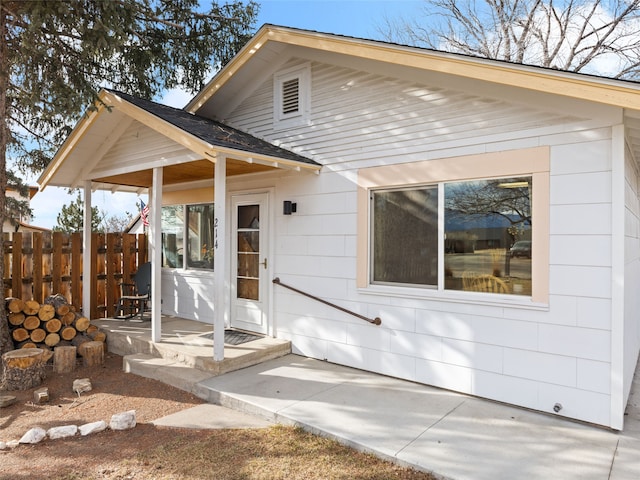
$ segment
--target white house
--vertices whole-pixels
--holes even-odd
[[[101,108],[80,121],[39,181],[41,185],[85,187],[85,205],[91,206],[91,189],[149,191],[151,257],[153,264],[153,336],[160,339],[161,312],[292,340],[294,353],[620,429],[640,348],[640,223],[639,218],[640,84],[314,32],[265,25],[182,111],[112,91],[103,91],[100,98],[113,109]],[[212,356],[221,360],[225,346],[216,342]]]

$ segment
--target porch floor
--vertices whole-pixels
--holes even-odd
[[[213,360],[213,325],[172,316],[161,316],[161,342],[153,343],[151,337],[151,324],[150,320],[140,321],[136,319],[126,320],[107,318],[93,320],[91,322],[107,333],[107,345],[108,351],[125,357],[132,356],[139,358],[150,357],[170,363],[200,370],[208,377],[220,375],[260,363],[291,353],[290,341],[268,337],[261,337],[255,340],[237,345],[225,343],[224,352],[224,360],[217,362]]]

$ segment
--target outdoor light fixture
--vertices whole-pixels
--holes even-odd
[[[289,201],[284,201],[283,204],[283,214],[286,215],[291,215],[292,213],[296,213],[297,209],[297,204],[293,202]]]

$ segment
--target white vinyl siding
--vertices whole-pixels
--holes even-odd
[[[273,131],[273,79],[267,79],[226,118],[231,124],[324,164],[320,176],[280,172],[250,179],[230,179],[230,189],[275,188],[277,205],[288,199],[298,204],[297,214],[286,216],[276,211],[274,274],[295,287],[369,317],[381,317],[382,324],[379,328],[284,289],[274,288],[274,316],[276,336],[292,340],[295,353],[553,413],[554,403],[563,404],[561,415],[604,425],[617,423],[611,416],[611,282],[614,274],[611,259],[612,211],[611,126],[620,123],[620,109],[495,86],[479,85],[477,81],[433,82],[385,75],[311,61],[311,113],[308,124]],[[374,294],[357,288],[358,171],[364,168],[422,162],[427,169],[430,161],[548,146],[550,160],[547,211],[549,218],[548,301],[541,305],[512,304],[432,298],[401,290]],[[627,241],[631,244],[627,261],[627,281],[639,278],[637,174],[628,169]],[[639,310],[635,296],[626,299],[628,313]],[[294,58],[285,68],[299,66],[303,60]],[[627,366],[631,368],[631,350]]]

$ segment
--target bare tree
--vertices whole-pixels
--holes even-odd
[[[476,0],[426,0],[422,10],[424,15],[408,19],[387,19],[378,31],[389,41],[482,57],[569,71],[603,75],[614,78],[633,79],[640,78],[640,0]]]

